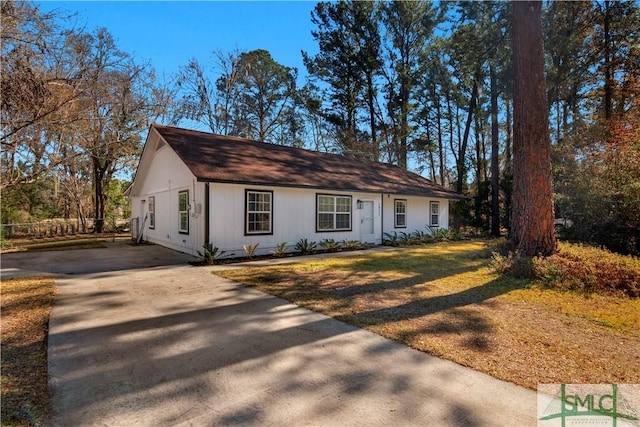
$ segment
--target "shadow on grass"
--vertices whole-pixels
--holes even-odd
[[[378,253],[371,256],[354,258],[346,268],[343,263],[333,268],[331,263],[316,271],[301,271],[295,267],[261,268],[246,270],[238,277],[232,274],[226,277],[234,279],[307,308],[327,314],[352,325],[377,331],[383,326],[407,321],[405,325],[394,325],[394,333],[388,337],[407,343],[418,335],[438,334],[465,335],[464,346],[477,351],[489,351],[489,336],[492,332],[491,319],[472,305],[489,304],[488,300],[525,286],[527,281],[498,277],[486,283],[443,294],[425,296],[433,285],[429,283],[477,271],[489,265],[489,252],[483,248],[467,250],[447,250],[429,253],[429,247],[424,249],[404,251],[399,253]],[[427,322],[413,321],[437,313],[446,314],[445,320],[431,319]],[[396,278],[385,279],[385,274]]]
[[[393,326],[398,331],[391,337],[407,344],[420,335],[445,334],[462,336],[466,337],[461,344],[465,347],[477,351],[489,351],[489,337],[494,330],[490,320],[486,315],[471,306],[478,304],[490,304],[489,300],[516,289],[524,287],[526,281],[506,281],[502,278],[498,278],[483,285],[472,287],[459,292],[411,300],[404,303],[358,312],[349,312],[335,317],[339,320],[362,328],[373,329],[380,326],[394,324],[400,322],[407,322],[404,326]],[[447,318],[433,322],[428,322],[428,326],[418,327],[412,321],[437,313],[444,313]]]
[[[402,304],[362,312],[352,316],[355,318],[361,317],[363,319],[377,319],[376,323],[383,322],[391,322],[412,319],[439,312],[455,308],[463,307],[483,302],[521,287],[526,282],[522,281],[517,282],[511,281],[507,282],[500,277],[483,285],[472,287],[455,293],[412,300]],[[388,289],[384,283],[383,283],[379,285]],[[395,284],[391,282],[391,288]]]

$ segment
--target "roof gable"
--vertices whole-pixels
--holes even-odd
[[[353,159],[338,155],[317,152],[244,139],[154,124],[152,127],[175,152],[199,181],[237,183],[255,185],[263,185],[297,187],[426,196],[451,199],[464,199],[464,197],[421,176],[399,167],[387,164]]]

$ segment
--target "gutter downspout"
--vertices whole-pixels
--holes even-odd
[[[204,189],[205,189],[204,200],[204,244],[207,245],[209,244],[210,236],[210,188],[209,182],[205,182]]]

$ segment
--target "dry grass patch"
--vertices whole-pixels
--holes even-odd
[[[28,278],[2,281],[2,316],[0,320],[1,332],[1,387],[2,407],[1,411],[2,425],[42,425],[50,414],[50,403],[47,384],[47,336],[49,316],[54,299],[54,280],[49,278]]]
[[[491,254],[483,241],[443,243],[391,252],[373,252],[363,256],[317,260],[282,266],[258,267],[224,271],[215,273],[288,300],[296,304],[331,316],[416,348],[527,387],[536,389],[538,383],[640,383],[640,300],[621,296],[606,296],[545,289],[528,279],[517,279],[497,274],[490,268]]]
[[[0,253],[22,252],[27,251],[31,252],[52,251],[103,248],[106,248],[105,243],[114,240],[131,240],[130,235],[122,233],[114,235],[110,233],[97,234],[74,235],[47,237],[32,237],[9,239],[4,240]]]

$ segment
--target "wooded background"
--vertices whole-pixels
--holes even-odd
[[[276,62],[266,50],[223,52],[213,50],[213,58],[193,58],[168,80],[158,81],[151,66],[120,50],[107,29],[73,28],[74,17],[42,12],[30,2],[1,1],[2,24],[1,103],[1,223],[27,222],[47,218],[89,219],[127,216],[127,202],[122,193],[130,181],[150,123],[157,122],[396,164],[416,171],[471,198],[454,204],[453,228],[465,226],[496,235],[509,229],[513,191],[513,84],[511,4],[503,2],[318,2],[311,16],[319,54],[302,53],[306,69],[304,83],[300,85],[299,70]],[[604,245],[615,251],[640,255],[640,33],[640,7],[636,1],[546,2],[542,11],[550,141],[556,217],[569,220],[573,225],[562,230],[561,237]]]

